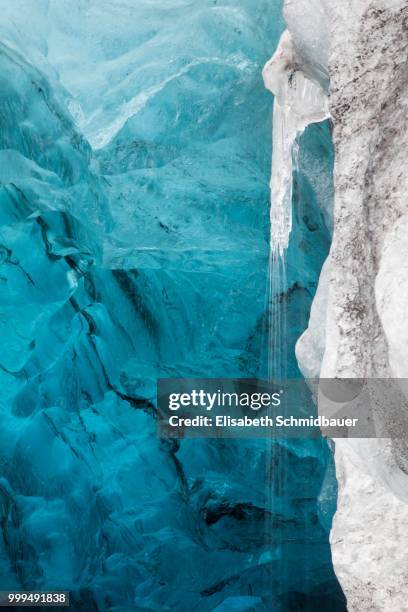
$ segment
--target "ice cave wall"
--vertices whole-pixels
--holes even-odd
[[[350,0],[340,3],[306,1],[299,3],[287,0],[285,7],[286,20],[305,69],[322,84],[330,78],[329,99],[335,151],[335,186],[334,231],[330,255],[323,269],[308,328],[297,344],[298,361],[305,375],[328,377],[402,377],[406,375],[408,335],[405,300],[408,275],[406,266],[408,211],[406,200],[408,176],[405,170],[407,145],[408,35],[408,8],[405,2],[397,0]],[[408,498],[407,453],[405,445],[382,440],[337,440],[335,453],[339,498],[331,538],[334,567],[347,597],[349,610],[407,610],[406,593],[408,557],[405,544],[408,530]]]
[[[77,0],[0,0],[1,154],[0,183],[0,319],[2,343],[0,417],[0,578],[2,588],[68,588],[75,610],[205,610],[307,608],[323,602],[331,609],[343,609],[343,600],[332,570],[328,536],[336,495],[331,456],[325,440],[270,445],[264,440],[158,441],[155,432],[154,405],[156,376],[263,376],[262,350],[268,256],[268,191],[270,140],[264,126],[270,119],[270,96],[262,86],[261,67],[281,33],[280,3],[226,0]],[[331,153],[326,125],[312,127],[304,135],[308,156],[302,154],[294,194],[296,212],[285,294],[276,297],[289,311],[290,374],[299,375],[293,352],[294,341],[304,327],[319,269],[329,244],[310,171]]]

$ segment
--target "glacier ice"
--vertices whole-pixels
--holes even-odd
[[[408,301],[408,286],[406,282],[406,265],[408,254],[407,228],[408,230],[408,215],[403,213],[385,237],[382,248],[380,264],[375,281],[375,293],[378,312],[383,329],[387,339],[389,363],[393,378],[407,379],[408,370],[405,358],[405,349],[408,339],[408,332],[405,306]],[[401,384],[405,384],[402,379]]]
[[[329,117],[327,95],[320,84],[312,79],[302,71],[301,58],[297,55],[290,31],[285,30],[280,39],[278,47],[274,55],[266,64],[263,70],[265,86],[274,94],[273,129],[273,145],[272,168],[270,185],[271,191],[271,210],[270,215],[271,235],[270,242],[272,251],[281,257],[287,249],[292,225],[292,196],[293,162],[297,155],[296,139],[304,130],[308,124],[323,121]]]
[[[313,27],[305,28],[304,13],[314,14],[316,3],[312,0],[299,4],[288,0],[286,9],[290,29],[310,65],[320,65],[330,78],[330,104],[335,152],[335,194],[333,244],[319,286],[317,302],[313,308],[308,330],[298,343],[297,352],[302,370],[326,377],[367,377],[384,379],[404,375],[405,298],[407,281],[404,257],[406,250],[406,203],[407,181],[404,170],[406,143],[406,98],[407,84],[406,28],[408,13],[406,1],[349,0],[343,3],[321,2],[321,19],[315,19]],[[335,456],[339,488],[338,508],[334,518],[331,540],[334,567],[347,597],[348,610],[406,609],[407,556],[405,542],[408,522],[406,468],[408,458],[405,440],[337,440]],[[317,48],[310,42],[330,39],[330,53],[324,43]],[[385,422],[390,418],[388,410],[379,417]]]
[[[270,161],[270,100],[262,85],[261,68],[283,29],[279,5],[268,1],[102,0],[85,2],[18,0],[0,3],[0,70],[1,86],[0,219],[0,320],[2,341],[0,419],[0,502],[3,536],[0,542],[1,587],[8,588],[68,588],[76,610],[147,610],[283,609],[321,605],[342,609],[343,602],[331,565],[328,536],[336,495],[331,454],[325,441],[274,444],[271,449],[265,441],[158,441],[155,432],[155,381],[158,376],[265,377],[264,335],[266,278],[269,253],[268,185]],[[314,170],[317,160],[331,156],[327,124],[309,126],[302,135],[293,191],[294,212],[291,243],[287,255],[287,285],[279,299],[290,317],[290,375],[300,375],[292,348],[306,321],[320,266],[327,253],[329,236],[318,205],[325,205]],[[264,484],[273,464],[273,482]]]

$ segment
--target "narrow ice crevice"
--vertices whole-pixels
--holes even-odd
[[[290,32],[286,30],[282,35],[276,52],[264,67],[263,76],[265,85],[275,96],[273,119],[273,144],[272,167],[270,186],[271,192],[271,202],[270,223],[271,227],[270,246],[272,253],[282,257],[288,247],[292,223],[292,181],[294,160],[296,156],[296,138],[309,124],[322,121],[329,117],[328,97],[322,87],[303,72]]]

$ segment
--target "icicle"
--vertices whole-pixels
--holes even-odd
[[[289,30],[282,34],[277,50],[271,59],[265,66],[263,73],[265,85],[275,96],[273,119],[273,146],[271,179],[270,242],[268,297],[268,376],[269,380],[279,377],[285,378],[287,373],[286,366],[286,309],[282,298],[286,291],[286,252],[292,227],[292,187],[294,164],[297,164],[298,152],[297,138],[310,123],[322,121],[329,116],[327,96],[321,86],[303,72]]]
[[[271,181],[271,237],[270,244],[272,252],[282,256],[287,249],[292,225],[292,193],[293,153],[297,136],[302,133],[308,124],[324,120],[329,116],[327,96],[319,84],[306,76],[300,67],[290,33],[286,30],[282,35],[277,50],[269,62],[264,66],[263,75],[265,85],[275,96],[273,119],[273,147]]]

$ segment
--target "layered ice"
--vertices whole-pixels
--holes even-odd
[[[173,442],[155,437],[155,385],[157,376],[260,377],[266,376],[264,303],[269,252],[270,97],[262,85],[261,68],[281,34],[280,7],[266,0],[186,0],[0,1],[1,153],[0,184],[0,321],[2,341],[0,419],[1,510],[0,567],[1,589],[70,589],[73,610],[151,610],[306,609],[320,604],[341,609],[343,602],[332,570],[328,537],[336,496],[332,457],[325,441],[275,443],[271,448],[265,441],[206,440]],[[320,265],[327,253],[328,233],[319,206],[326,206],[314,168],[331,153],[328,125],[311,125],[303,134],[293,192],[294,215],[287,261],[287,286],[278,298],[289,314],[290,374],[300,375],[293,353],[294,342],[305,325]]]
[[[259,563],[264,550],[263,527],[268,511],[263,480],[257,473],[267,458],[263,445],[238,446],[202,441],[193,444],[158,440],[155,433],[155,383],[157,376],[257,375],[261,336],[257,329],[263,310],[266,213],[259,214],[267,197],[268,144],[263,149],[264,121],[268,121],[268,101],[259,74],[266,52],[252,42],[260,33],[261,22],[249,11],[190,4],[187,14],[180,11],[187,3],[159,3],[122,2],[67,3],[61,2],[5,3],[1,18],[5,44],[0,55],[2,129],[1,134],[1,331],[1,500],[0,579],[2,588],[69,589],[75,610],[194,609],[208,610],[248,593],[250,583],[256,596],[269,598],[272,562]],[[231,33],[227,47],[215,40],[207,51],[213,23]],[[236,126],[251,123],[251,138],[236,139]],[[130,100],[148,90],[144,105],[130,107]],[[245,101],[254,92],[253,114],[248,118]],[[247,481],[244,464],[250,454],[253,470]],[[122,120],[112,129],[113,116]],[[186,63],[185,48],[192,56]]]

